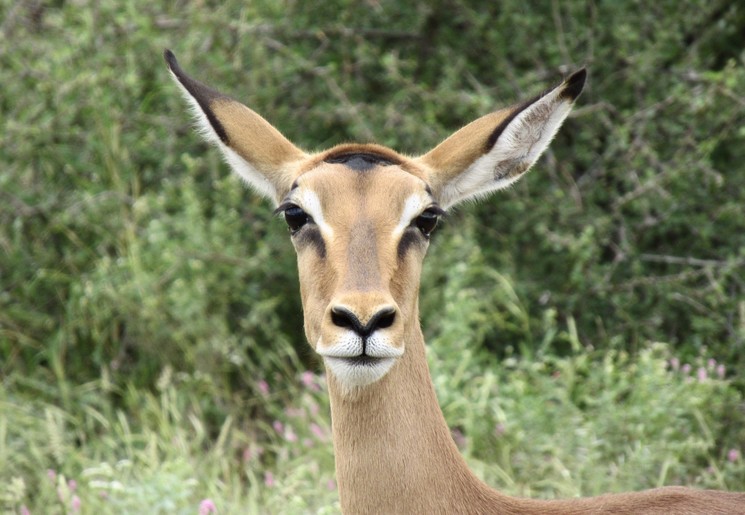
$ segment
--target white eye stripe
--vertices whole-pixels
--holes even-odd
[[[410,225],[412,219],[429,204],[432,203],[430,199],[418,193],[415,193],[408,197],[405,202],[403,211],[399,222],[394,230],[394,236],[397,237]]]
[[[333,237],[334,233],[333,229],[325,220],[320,200],[316,194],[311,189],[301,189],[292,195],[290,201],[294,202],[308,214],[311,216],[323,235],[329,238]],[[408,197],[404,203],[404,207],[398,223],[393,231],[393,237],[399,237],[403,232],[411,223],[415,216],[425,209],[431,202],[431,198],[421,193],[414,193]]]
[[[320,201],[317,195],[312,190],[306,189],[302,189],[292,197],[297,198],[297,203],[305,212],[311,216],[323,235],[329,239],[333,238],[334,231],[325,221]]]

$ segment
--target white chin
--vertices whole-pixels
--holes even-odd
[[[327,368],[344,387],[351,389],[357,387],[363,387],[373,383],[385,376],[395,362],[396,358],[391,357],[383,358],[368,358],[361,362],[358,358],[345,358],[331,357],[325,356],[324,361]]]

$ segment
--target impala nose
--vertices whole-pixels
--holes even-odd
[[[395,321],[396,317],[396,308],[389,306],[381,308],[377,311],[368,319],[366,324],[362,323],[357,315],[348,308],[341,306],[335,306],[331,308],[331,319],[333,324],[338,327],[350,329],[364,339],[369,336],[377,330],[391,327]]]

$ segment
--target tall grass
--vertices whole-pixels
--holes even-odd
[[[3,464],[0,494],[4,508],[21,514],[25,508],[33,513],[197,513],[200,505],[209,499],[220,513],[335,513],[339,512],[330,439],[330,423],[323,376],[305,371],[290,381],[271,385],[261,378],[257,383],[266,410],[262,420],[252,420],[244,413],[225,414],[217,426],[201,406],[213,399],[198,378],[164,369],[153,393],[134,388],[122,393],[137,408],[135,417],[116,408],[105,376],[70,392],[79,402],[73,413],[48,403],[19,398],[7,384],[1,393],[0,458]],[[569,357],[546,355],[540,360],[509,359],[500,364],[489,357],[468,351],[461,342],[437,337],[431,346],[430,361],[440,401],[455,439],[473,469],[489,483],[511,494],[538,497],[568,497],[676,484],[735,490],[745,484],[745,465],[737,447],[722,445],[718,438],[737,415],[732,411],[742,401],[713,363],[702,362],[691,368],[675,364],[668,348],[659,343],[632,360],[624,353],[600,353],[579,349]]]

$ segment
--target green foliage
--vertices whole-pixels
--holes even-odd
[[[502,362],[496,364],[492,349],[472,347],[470,337],[485,337],[478,329],[492,324],[525,336],[532,331],[507,276],[485,281],[496,273],[485,267],[478,247],[467,243],[467,231],[446,242],[460,249],[460,256],[446,251],[428,274],[449,270],[440,285],[446,308],[430,344],[431,369],[443,411],[472,467],[492,483],[519,495],[568,497],[683,483],[712,488],[740,488],[745,469],[727,460],[724,449],[737,449],[743,438],[740,394],[725,380],[722,366],[704,356],[682,367],[668,345],[653,343],[633,357],[626,351],[588,349],[579,342],[574,321],[558,324],[554,311],[545,312],[538,329],[544,337],[529,359],[521,358],[514,348],[504,349]]]
[[[154,3],[103,1],[19,2],[0,0],[0,121],[0,507],[68,514],[76,495],[86,512],[138,512],[193,513],[202,498],[213,498],[222,513],[335,511],[327,401],[301,371],[318,366],[304,342],[294,257],[281,223],[272,218],[269,206],[246,191],[191,129],[183,101],[167,75],[161,51],[170,46],[191,73],[252,106],[304,148],[321,148],[347,140],[380,142],[410,153],[422,153],[459,126],[491,110],[535,94],[582,64],[590,70],[587,90],[551,149],[525,181],[477,206],[452,213],[437,235],[425,268],[421,304],[435,382],[447,417],[471,464],[490,482],[512,493],[552,497],[680,483],[742,490],[744,484],[742,395],[745,348],[745,173],[744,54],[745,9],[736,2],[483,2],[474,0],[334,2],[252,1]],[[693,373],[665,368],[672,359],[693,366]]]
[[[222,513],[249,513],[282,512],[290,507],[292,512],[319,511],[338,503],[333,480],[333,457],[329,451],[330,435],[327,398],[322,378],[308,372],[290,380],[277,389],[261,385],[259,397],[267,408],[266,419],[250,424],[240,413],[223,415],[216,425],[204,404],[212,388],[210,376],[175,373],[170,367],[161,373],[154,393],[135,388],[120,392],[137,411],[126,413],[115,408],[113,385],[106,378],[81,386],[73,394],[79,402],[70,412],[44,402],[21,400],[7,393],[0,397],[0,409],[12,424],[0,423],[0,462],[4,464],[0,477],[0,501],[4,509],[16,509],[24,505],[39,513],[75,513],[74,503],[78,503],[85,513],[194,513],[201,499],[214,498]]]
[[[490,263],[513,276],[519,297],[532,300],[527,307],[532,319],[548,308],[575,320],[582,341],[603,348],[619,337],[624,348],[635,352],[651,340],[669,341],[690,357],[708,349],[732,364],[741,363],[745,345],[745,285],[741,279],[745,266],[745,185],[742,172],[744,107],[737,85],[745,80],[742,47],[736,52],[725,42],[736,25],[742,30],[743,10],[726,2],[708,7],[697,2],[662,2],[631,13],[627,1],[594,5],[588,15],[583,4],[563,4],[558,19],[535,21],[531,30],[554,34],[552,27],[561,21],[584,28],[572,37],[568,55],[582,57],[590,68],[590,85],[577,114],[562,130],[541,170],[500,202],[487,202],[477,208],[478,216],[491,222],[477,235]],[[555,32],[559,49],[565,35]],[[544,199],[540,207],[527,197]]]

